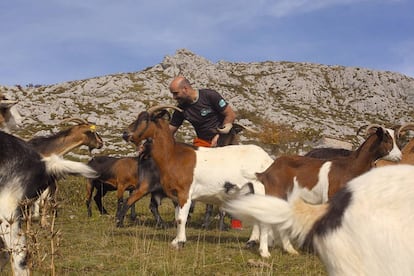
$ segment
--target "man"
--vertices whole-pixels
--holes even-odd
[[[178,106],[183,112],[174,111],[169,126],[172,133],[175,134],[178,129],[182,124],[184,120],[189,121],[193,126],[197,136],[193,141],[194,146],[215,147],[219,136],[217,132],[225,134],[229,132],[236,117],[235,113],[231,107],[217,91],[209,89],[194,89],[186,78],[182,76],[178,76],[172,80],[169,89],[174,99],[178,102]],[[241,222],[232,218],[232,228],[241,229]],[[212,208],[212,206],[207,206],[207,208]]]
[[[174,112],[170,122],[170,129],[174,135],[185,119],[190,122],[194,128],[197,136],[192,143],[197,146],[203,146],[212,147],[216,146],[219,134],[213,130],[218,129],[220,133],[227,133],[229,132],[236,117],[235,112],[219,93],[214,90],[206,89],[201,89],[199,90],[193,89],[189,81],[184,76],[179,76],[174,78],[169,87],[174,99],[178,102],[178,107],[184,111],[183,113],[176,111]]]

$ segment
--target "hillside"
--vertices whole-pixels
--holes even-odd
[[[323,135],[353,142],[356,146],[361,141],[354,136],[358,128],[369,123],[378,123],[390,125],[414,120],[414,112],[411,107],[414,103],[414,79],[397,73],[371,70],[362,68],[279,61],[272,61],[252,63],[234,63],[223,61],[213,63],[185,49],[180,49],[172,56],[166,56],[162,62],[142,71],[116,74],[44,86],[0,86],[0,91],[7,94],[10,98],[19,100],[18,107],[23,118],[23,129],[17,134],[25,138],[58,130],[57,126],[61,119],[68,117],[81,117],[97,124],[106,144],[100,153],[113,154],[133,154],[134,149],[121,140],[121,135],[124,127],[134,120],[139,112],[150,106],[162,103],[175,104],[168,90],[169,83],[174,76],[182,74],[189,78],[195,88],[212,88],[222,93],[236,110],[242,123],[265,130],[269,123],[273,127],[280,125],[291,130],[309,134],[308,141],[313,142]],[[184,128],[178,138],[187,141],[193,136],[191,128]],[[244,141],[255,138],[244,137]]]

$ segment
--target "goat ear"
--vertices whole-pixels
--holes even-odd
[[[384,128],[380,127],[378,127],[375,132],[378,137],[383,138],[385,133],[385,132]]]

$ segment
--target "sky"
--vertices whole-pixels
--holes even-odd
[[[208,1],[188,0],[35,0],[0,1],[0,85],[46,85],[119,73],[136,72],[161,63],[165,56],[173,56],[178,49],[184,48],[213,62],[224,61],[237,62],[287,61],[349,66],[396,72],[414,77],[414,0],[212,0]]]

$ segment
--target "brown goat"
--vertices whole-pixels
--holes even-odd
[[[99,134],[96,131],[96,126],[83,119],[77,118],[69,118],[62,121],[63,122],[75,122],[77,125],[72,126],[55,134],[44,136],[34,137],[26,142],[44,157],[47,157],[53,154],[61,156],[82,145],[84,145],[88,147],[90,154],[93,149],[100,149],[103,145],[103,141]],[[40,216],[40,209],[45,203],[48,197],[53,198],[55,196],[57,188],[56,183],[52,183],[42,194],[34,204],[34,212],[32,216],[33,219],[38,219]],[[41,222],[42,227],[46,225],[46,210],[44,207],[42,211]]]
[[[82,145],[88,146],[90,152],[94,149],[100,149],[103,145],[102,139],[96,131],[96,126],[80,118],[69,118],[61,122],[74,122],[78,124],[52,135],[35,137],[27,141],[37,151],[44,156],[49,156],[52,154],[62,156],[74,149]]]
[[[101,214],[108,214],[102,203],[102,197],[109,191],[117,190],[117,216],[120,211],[124,203],[123,196],[124,192],[128,190],[131,193],[133,189],[138,188],[141,182],[145,179],[148,184],[147,193],[151,193],[151,198],[150,209],[154,216],[157,226],[165,226],[164,222],[159,214],[158,209],[162,198],[166,197],[161,185],[158,169],[150,155],[151,145],[151,141],[146,141],[143,145],[138,157],[124,157],[96,156],[87,164],[100,174],[97,178],[92,178],[87,180],[87,197],[86,204],[89,217],[92,215],[91,206],[90,207],[93,190],[96,189],[97,191],[94,197],[94,200]],[[135,211],[135,206],[131,206],[131,219],[135,220],[136,216]]]
[[[375,126],[370,129],[371,134],[362,144],[359,148],[347,156],[330,160],[326,160],[300,156],[282,156],[276,159],[270,167],[261,173],[257,173],[257,177],[264,185],[266,195],[276,196],[285,200],[295,187],[296,188],[303,190],[302,194],[305,200],[311,203],[316,204],[325,203],[338,191],[345,186],[348,181],[370,170],[374,161],[382,158],[390,160],[397,161],[401,159],[401,152],[396,144],[392,130],[387,130],[382,127]],[[283,244],[288,243],[286,233],[280,232]],[[266,243],[259,245],[262,249],[267,246],[267,238],[260,241]]]

